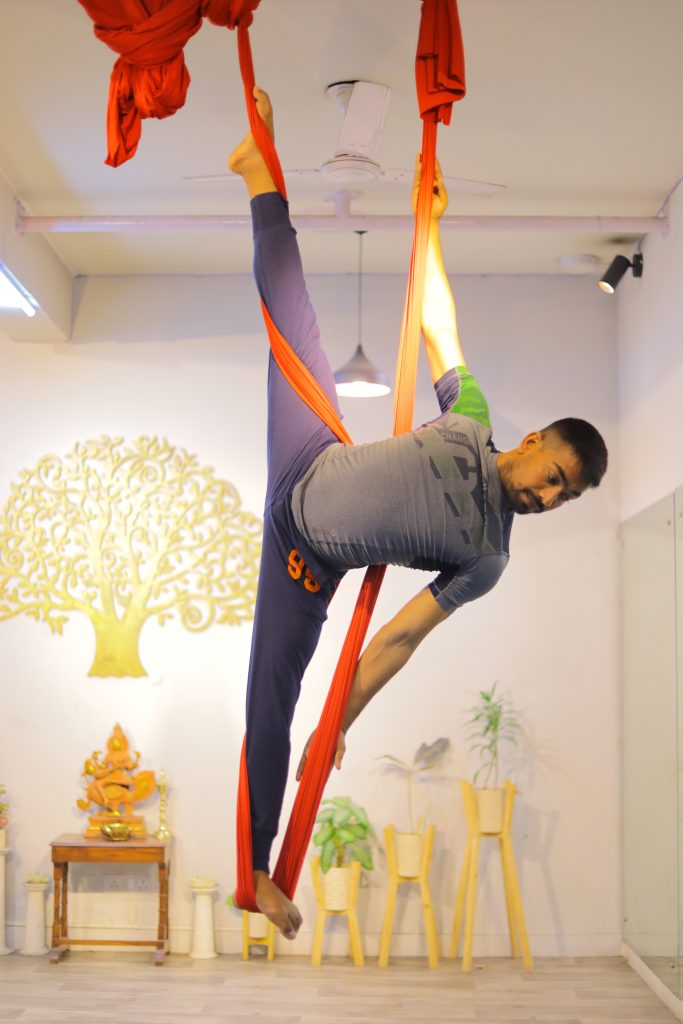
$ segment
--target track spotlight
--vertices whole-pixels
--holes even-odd
[[[607,270],[599,282],[599,286],[606,294],[613,294],[622,278],[630,266],[632,268],[634,277],[638,278],[642,277],[643,271],[643,257],[641,253],[635,253],[631,262],[624,255],[617,255],[612,261]]]

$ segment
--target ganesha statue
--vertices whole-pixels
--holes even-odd
[[[143,816],[133,814],[133,805],[142,802],[154,792],[156,785],[155,772],[147,770],[138,771],[140,753],[136,751],[133,756],[129,749],[129,742],[118,722],[107,742],[105,754],[97,750],[85,761],[82,773],[85,779],[85,799],[77,799],[77,806],[84,811],[88,811],[92,804],[99,806],[101,810],[90,817],[85,837],[99,836],[104,826],[117,822],[129,826],[131,836],[144,838],[147,834]]]

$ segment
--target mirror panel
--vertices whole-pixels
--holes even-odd
[[[623,877],[624,940],[677,996],[679,992],[678,962],[679,936],[678,918],[679,844],[677,655],[676,644],[676,574],[674,494],[669,496],[622,524],[622,595]]]

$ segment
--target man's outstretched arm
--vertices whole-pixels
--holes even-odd
[[[410,601],[384,626],[374,636],[360,658],[352,685],[343,725],[344,732],[340,735],[335,756],[335,766],[339,768],[345,752],[344,734],[370,701],[382,688],[406,663],[419,644],[436,625],[448,618],[448,613],[442,610],[429,589],[425,589]],[[300,779],[311,742],[312,735],[307,742],[295,776]]]
[[[439,222],[448,204],[448,196],[444,185],[440,166],[437,161],[435,169],[434,192],[428,245],[424,295],[422,309],[422,330],[433,382],[437,381],[447,370],[466,364],[458,333],[455,302],[443,263],[440,241]],[[421,174],[420,158],[418,154],[413,193],[413,205],[416,203]]]

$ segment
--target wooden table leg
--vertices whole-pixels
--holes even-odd
[[[158,870],[159,872],[159,918],[157,940],[157,946],[154,957],[155,966],[163,966],[165,961],[166,945],[169,930],[168,917],[168,868],[166,863],[160,862]]]
[[[68,878],[68,862],[54,862],[54,907],[52,937],[52,947],[49,954],[49,963],[57,964],[69,951],[68,942],[68,911],[67,900]]]
[[[60,949],[60,914],[61,892],[62,864],[55,862],[53,871],[54,879],[54,904],[52,934],[52,947],[49,954],[49,963],[58,963],[61,957],[62,953]]]

